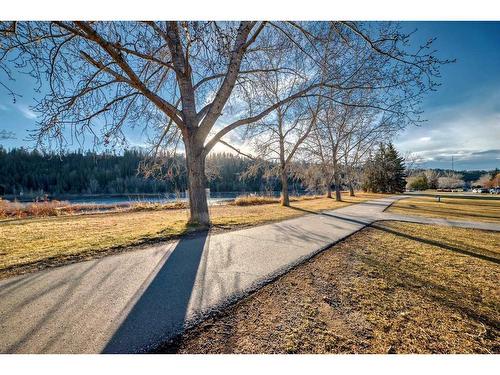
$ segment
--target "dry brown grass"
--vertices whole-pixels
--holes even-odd
[[[500,323],[499,319],[500,299],[500,256],[497,245],[500,241],[500,233],[405,223],[386,222],[358,233],[291,271],[246,299],[231,307],[217,317],[209,319],[187,332],[175,342],[162,348],[163,352],[196,353],[500,353]],[[491,259],[482,258],[486,253]]]
[[[267,204],[275,204],[280,202],[280,198],[276,197],[256,196],[239,196],[232,202],[230,202],[231,205],[242,206],[262,205]],[[290,197],[290,202],[295,202],[311,200],[324,198],[324,196],[313,195],[309,196],[294,196]]]
[[[106,213],[89,215],[80,215],[24,219],[0,223],[0,271],[7,271],[29,265],[33,265],[56,262],[64,263],[76,257],[83,259],[94,256],[109,249],[126,246],[134,245],[161,238],[167,238],[184,233],[186,229],[187,212],[183,210],[172,210],[170,211],[150,211]]]
[[[434,197],[416,197],[397,201],[390,207],[389,212],[418,216],[438,217],[452,219],[476,221],[495,222],[500,222],[500,199],[484,199],[473,197],[466,198],[454,197],[442,197],[441,202],[437,202]]]
[[[359,193],[354,197],[350,197],[346,194],[342,195],[342,201],[338,202],[333,199],[322,197],[311,199],[303,199],[291,201],[291,207],[284,207],[279,205],[279,199],[273,204],[243,206],[229,205],[214,206],[210,208],[211,219],[214,226],[228,229],[237,227],[257,225],[270,222],[283,220],[304,215],[309,212],[319,212],[325,210],[330,210],[340,208],[351,204],[363,202],[368,200],[382,198],[383,194]]]
[[[0,199],[0,219],[25,218],[35,218],[55,216],[96,213],[108,211],[147,211],[177,209],[186,209],[188,206],[187,202],[181,201],[163,203],[143,202],[124,203],[103,205],[89,204],[76,204],[65,201],[59,201],[57,200],[32,202],[23,204],[16,201],[12,202]]]
[[[102,255],[122,250],[127,247],[143,244],[147,242],[173,239],[183,234],[188,230],[187,223],[188,213],[186,209],[163,209],[163,205],[155,209],[136,209],[125,211],[79,215],[63,216],[0,221],[0,277],[5,277],[17,273]],[[303,210],[318,211],[338,208],[350,204],[381,197],[381,195],[360,193],[357,197],[345,196],[343,202],[325,198],[293,202],[291,208],[273,204],[262,206],[248,206],[244,207],[229,205],[211,206],[210,210],[213,226],[222,230],[254,225],[296,217],[305,214]]]

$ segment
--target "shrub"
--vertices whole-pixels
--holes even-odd
[[[407,186],[406,184],[407,189],[416,190],[426,190],[429,188],[427,179],[425,175],[421,175],[419,176],[415,176],[407,178]]]
[[[238,196],[231,204],[238,206],[243,206],[260,205],[278,203],[280,202],[280,199],[275,197],[252,196]]]
[[[174,202],[162,203],[144,202],[140,202],[134,203],[127,207],[125,207],[125,210],[135,211],[162,210],[186,209],[189,207],[189,206],[187,201],[176,201]]]
[[[74,212],[74,210],[70,203],[66,201],[59,201],[55,200],[51,201],[44,201],[22,204],[16,201],[12,202],[5,200],[0,200],[0,217],[15,217],[19,218],[28,217],[34,217],[57,216],[63,213],[69,214]]]
[[[277,197],[256,196],[250,195],[252,196],[239,196],[230,204],[238,206],[242,206],[261,205],[279,203],[281,198]],[[307,200],[311,200],[323,198],[322,196],[314,195],[308,195],[304,196],[294,196],[290,197],[290,202],[294,202]]]

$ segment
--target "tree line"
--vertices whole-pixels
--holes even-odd
[[[184,166],[186,162],[182,156],[178,156],[178,164],[182,167],[173,174],[166,174],[161,178],[144,176],[140,171],[140,166],[147,154],[145,150],[125,150],[122,154],[87,152],[44,153],[34,150],[16,149],[6,150],[0,146],[0,195],[21,195],[35,197],[68,195],[73,194],[146,194],[183,193],[187,188],[187,173]],[[272,178],[264,178],[262,172],[250,177],[245,175],[253,161],[243,157],[227,153],[214,153],[208,159],[212,172],[208,187],[214,192],[240,192],[275,191],[281,188],[279,180]],[[291,181],[295,189],[304,189],[298,181]]]
[[[7,150],[0,146],[0,195],[22,196],[34,199],[46,196],[57,197],[66,195],[99,194],[150,194],[183,193],[187,188],[187,172],[185,168],[185,161],[181,155],[169,162],[179,166],[175,173],[163,171],[162,177],[147,175],[141,172],[141,167],[148,155],[147,151],[140,149],[125,150],[122,154],[74,151],[62,153],[42,153],[36,150],[29,151],[23,148]],[[393,145],[380,145],[375,155],[367,159],[353,177],[342,165],[338,184],[326,187],[309,173],[315,170],[315,165],[301,164],[294,166],[295,174],[287,177],[287,189],[295,193],[306,192],[331,196],[332,190],[349,189],[353,196],[355,190],[362,189],[377,192],[399,192],[404,184],[404,164]],[[208,186],[212,192],[274,192],[282,189],[281,178],[268,171],[278,167],[268,165],[262,169],[262,162],[235,154],[222,152],[209,155],[207,160]],[[166,161],[162,160],[162,166],[169,165]]]

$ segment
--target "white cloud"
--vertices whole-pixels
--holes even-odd
[[[495,152],[499,149],[500,131],[500,108],[498,104],[500,100],[500,94],[498,90],[476,97],[473,101],[465,103],[458,103],[452,106],[442,107],[427,113],[428,122],[418,127],[410,127],[399,136],[395,142],[396,146],[403,152],[409,151],[414,153],[426,162],[434,162],[450,160],[453,155],[454,160],[462,161],[468,165],[475,162],[478,168],[485,161],[490,164],[499,157]]]
[[[2,104],[0,104],[0,110],[4,111],[8,111],[8,107]]]
[[[37,118],[38,115],[29,108],[28,106],[24,105],[18,105],[20,106],[16,106],[16,107],[22,114],[25,118],[29,119],[33,119]]]

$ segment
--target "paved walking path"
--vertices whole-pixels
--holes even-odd
[[[410,216],[398,214],[384,212],[379,216],[379,220],[389,220],[410,222],[435,225],[466,228],[485,230],[496,231],[500,231],[500,223],[471,221],[453,220],[442,218],[437,218],[417,216]]]
[[[376,220],[394,219],[438,223],[439,219],[411,218],[382,212],[394,201],[404,196],[397,196],[366,202],[319,214],[310,214],[293,219],[242,230],[212,235],[204,233],[167,244],[159,244],[148,248],[69,265],[0,281],[0,353],[126,353],[146,351],[181,331],[185,324],[193,323],[205,313],[235,300],[299,263]],[[480,223],[459,223],[491,230],[500,230],[500,225]],[[456,224],[445,220],[446,225]]]

